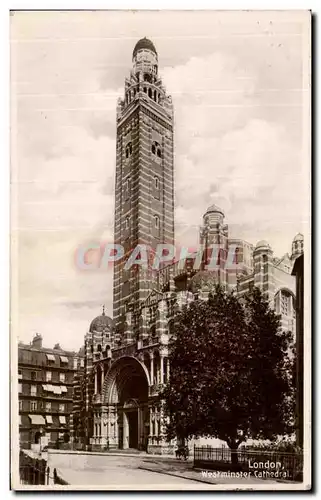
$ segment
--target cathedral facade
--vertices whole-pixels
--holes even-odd
[[[291,275],[294,259],[303,252],[303,237],[299,234],[293,240],[291,253],[277,259],[267,241],[261,241],[255,246],[240,239],[230,238],[223,210],[214,204],[205,211],[200,229],[199,243],[202,256],[196,253],[161,268],[157,273],[142,266],[132,266],[127,269],[125,264],[131,252],[140,245],[146,245],[155,252],[158,244],[174,244],[174,176],[173,153],[173,106],[158,73],[158,56],[153,43],[145,38],[136,43],[133,53],[133,65],[129,76],[125,81],[125,96],[118,102],[117,113],[115,212],[115,243],[125,249],[123,259],[114,263],[114,275],[113,320],[104,313],[93,320],[85,337],[85,360],[83,384],[82,420],[83,430],[75,429],[74,442],[82,440],[94,450],[119,449],[138,449],[153,453],[173,453],[176,444],[165,440],[162,400],[158,396],[170,377],[168,348],[174,316],[180,308],[197,298],[205,299],[217,283],[241,296],[256,286],[264,292],[273,308],[281,315],[283,329],[295,332],[295,278]],[[211,257],[212,245],[219,245],[218,265],[213,270],[205,265]],[[230,270],[226,264],[230,248],[236,255],[237,267]]]

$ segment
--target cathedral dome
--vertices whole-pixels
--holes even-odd
[[[105,315],[104,308],[103,311],[101,315],[96,317],[91,323],[90,326],[89,331],[92,332],[96,331],[97,332],[101,332],[106,329],[111,330],[113,325],[113,322],[111,318]]]
[[[195,293],[201,290],[208,291],[214,289],[217,283],[217,280],[215,275],[212,271],[204,270],[202,271],[198,271],[191,279],[189,287],[192,292]]]
[[[223,215],[223,216],[225,215],[223,210],[219,207],[216,205],[214,204],[209,207],[208,208],[205,215],[207,214],[214,213],[219,213]]]
[[[144,37],[137,42],[133,51],[133,58],[139,50],[144,49],[146,49],[151,51],[155,53],[156,56],[157,54],[157,52],[155,47],[152,41],[151,41],[145,37]]]

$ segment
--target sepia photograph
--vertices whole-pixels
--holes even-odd
[[[311,14],[309,10],[134,10],[11,10],[10,15],[10,221],[11,483],[12,490],[210,491],[229,490],[311,490]]]

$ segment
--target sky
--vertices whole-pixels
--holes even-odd
[[[79,350],[93,318],[100,314],[104,303],[108,315],[112,316],[112,297],[113,285],[111,268],[88,271],[79,269],[75,262],[76,249],[87,243],[113,242],[116,116],[117,98],[123,96],[124,78],[129,75],[133,47],[144,35],[153,41],[158,53],[160,74],[174,105],[175,230],[177,243],[192,246],[197,244],[200,224],[207,207],[214,203],[223,208],[231,237],[240,237],[254,244],[261,239],[268,240],[277,257],[291,251],[292,238],[300,231],[306,236],[309,229],[309,169],[307,123],[309,91],[307,64],[309,54],[307,45],[309,14],[304,12],[145,11],[30,12],[15,12],[11,17],[11,235],[12,239],[11,314],[12,331],[19,341],[30,342],[36,332],[42,333],[44,346],[51,347],[58,341],[63,348]]]

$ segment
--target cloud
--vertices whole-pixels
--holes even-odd
[[[226,222],[231,224],[231,235],[248,239],[260,239],[263,233],[278,253],[290,250],[292,236],[302,228],[303,201],[300,195],[302,178],[301,151],[302,147],[288,131],[287,120],[280,121],[278,111],[274,118],[269,114],[267,119],[258,118],[257,108],[260,104],[257,86],[260,79],[258,73],[248,74],[246,79],[242,77],[243,70],[237,58],[216,53],[203,58],[192,58],[182,67],[165,69],[167,87],[173,94],[176,124],[176,153],[175,157],[176,181],[176,220],[181,231],[184,225],[194,226],[194,241],[197,235],[202,216],[209,204],[216,203],[225,210]],[[281,238],[277,228],[282,228],[283,238]],[[191,229],[184,234],[192,234]]]
[[[112,269],[91,272],[79,270],[75,264],[75,251],[84,243],[111,242],[113,237],[116,112],[117,98],[123,94],[124,79],[130,71],[132,50],[137,38],[147,35],[154,39],[158,52],[163,82],[173,97],[175,122],[175,223],[177,243],[193,246],[198,242],[198,229],[207,206],[213,203],[223,206],[232,237],[243,237],[253,243],[260,239],[268,239],[278,255],[289,249],[293,235],[302,229],[305,217],[302,196],[302,180],[305,167],[302,163],[302,20],[278,17],[271,13],[258,23],[257,14],[245,13],[236,19],[233,13],[170,13],[123,13],[38,13],[14,16],[12,24],[13,140],[13,198],[18,200],[18,212],[14,215],[12,232],[19,244],[18,302],[13,302],[13,314],[18,317],[18,337],[28,342],[34,332],[41,332],[48,347],[58,341],[66,348],[78,349],[93,317],[100,314],[102,302],[106,304],[106,313],[112,316]]]

